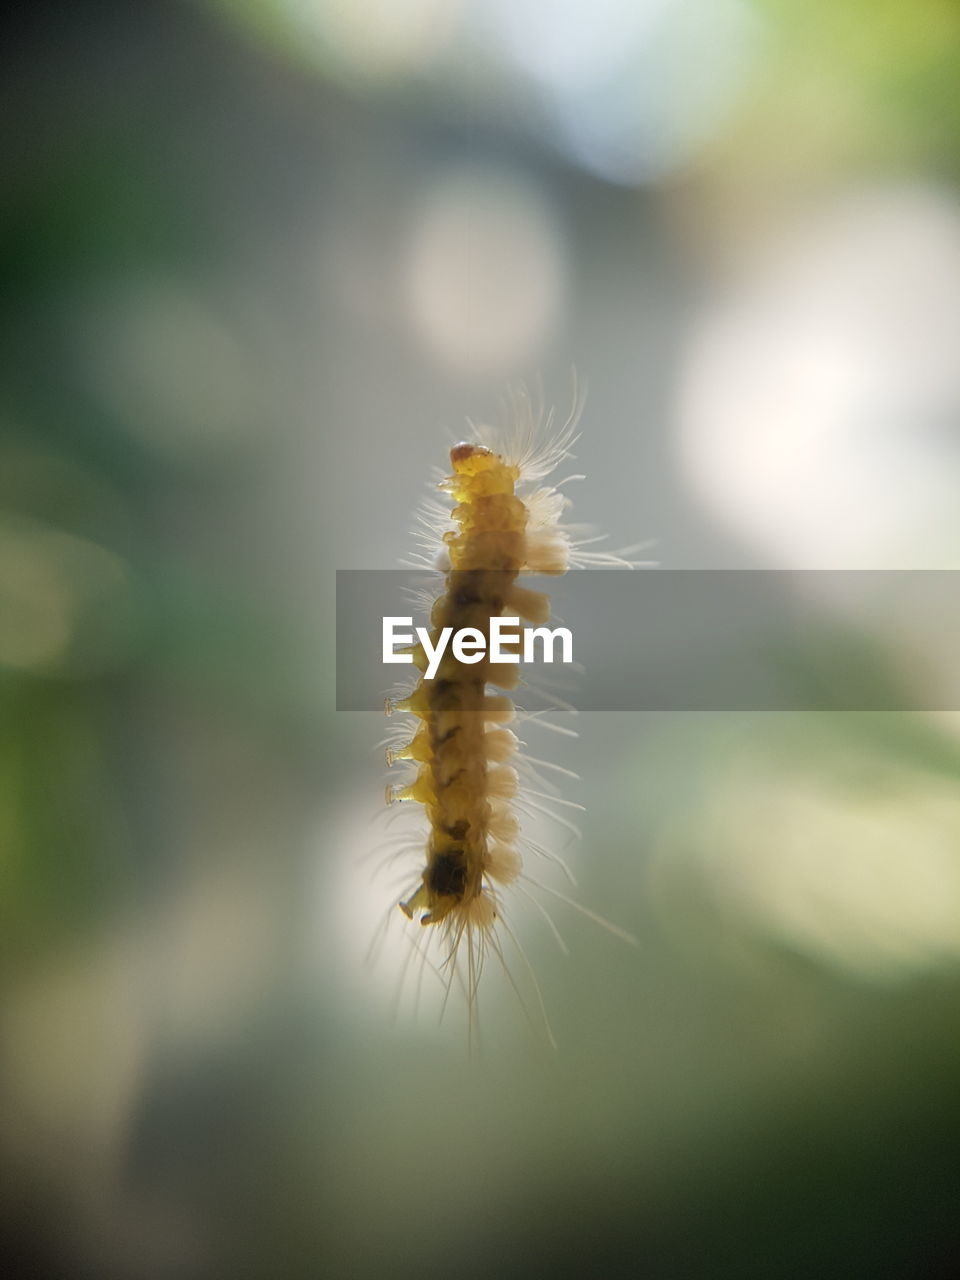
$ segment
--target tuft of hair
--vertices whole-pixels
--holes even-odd
[[[519,469],[523,484],[533,484],[547,477],[566,459],[573,456],[572,449],[579,437],[578,427],[585,404],[586,388],[581,388],[574,374],[572,405],[565,421],[558,428],[554,409],[546,405],[541,387],[533,394],[524,383],[516,383],[507,388],[502,404],[503,423],[499,426],[478,425],[474,428],[478,441]]]

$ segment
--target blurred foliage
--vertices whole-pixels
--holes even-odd
[[[770,56],[764,86],[757,98],[758,111],[748,126],[747,142],[762,146],[761,154],[776,165],[783,137],[789,137],[800,146],[781,167],[785,175],[807,156],[816,162],[817,153],[831,168],[871,170],[881,163],[901,165],[910,170],[935,170],[950,178],[957,176],[957,138],[960,125],[960,13],[951,0],[922,0],[914,5],[898,0],[846,0],[838,5],[827,0],[755,0],[758,12],[766,19]]]

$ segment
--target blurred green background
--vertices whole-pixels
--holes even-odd
[[[118,1277],[327,1276],[960,1277],[960,719],[952,715],[582,715],[579,739],[534,748],[581,773],[584,840],[570,850],[584,902],[639,935],[636,952],[557,905],[566,957],[535,913],[520,928],[560,1047],[551,1054],[493,971],[481,997],[482,1054],[470,1060],[456,1015],[442,1023],[397,997],[404,942],[369,971],[363,955],[395,890],[377,875],[382,719],[333,712],[333,570],[390,567],[411,548],[411,511],[466,416],[489,420],[508,379],[538,377],[563,410],[573,364],[589,380],[575,517],[600,522],[617,546],[651,536],[666,568],[955,568],[960,548],[960,8],[951,0],[230,0],[38,5],[5,20],[0,120],[0,1231],[8,1276]],[[825,593],[823,663],[841,680],[909,677],[950,687],[952,647],[905,615],[896,631],[830,648],[849,602]]]

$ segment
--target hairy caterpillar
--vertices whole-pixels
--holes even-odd
[[[418,879],[398,904],[406,916],[437,932],[443,943],[447,991],[457,974],[466,991],[472,1026],[480,978],[488,951],[493,951],[509,976],[498,931],[502,928],[530,965],[504,914],[503,890],[511,885],[530,898],[523,882],[558,898],[632,943],[632,936],[524,872],[521,848],[565,866],[559,857],[521,835],[521,813],[548,814],[578,835],[579,831],[550,807],[572,803],[555,796],[536,770],[557,767],[522,755],[518,737],[506,724],[532,717],[515,707],[509,694],[519,682],[519,666],[492,662],[486,657],[468,666],[446,648],[432,679],[425,678],[429,657],[419,642],[408,651],[421,675],[412,689],[386,701],[387,714],[404,711],[417,722],[412,733],[401,726],[387,743],[387,763],[410,762],[417,770],[411,780],[387,787],[387,802],[411,801],[424,805],[429,829]],[[506,615],[540,625],[550,618],[550,598],[517,582],[521,574],[559,575],[572,566],[635,567],[620,555],[588,549],[598,538],[562,519],[570,500],[545,480],[568,457],[575,442],[581,401],[558,431],[522,387],[510,393],[508,428],[472,427],[473,438],[452,446],[449,472],[436,485],[454,504],[452,511],[435,501],[425,505],[420,515],[426,554],[417,561],[438,570],[438,591],[429,602],[429,644],[434,650],[443,629],[473,628],[489,640],[492,619]],[[533,900],[561,944],[559,934],[543,904]],[[521,782],[531,782],[545,790],[521,789]],[[464,951],[466,974],[458,968]]]

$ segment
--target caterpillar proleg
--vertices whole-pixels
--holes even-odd
[[[539,717],[515,708],[511,695],[519,681],[519,667],[482,659],[462,662],[449,647],[432,665],[422,642],[409,651],[419,676],[413,688],[387,700],[386,713],[403,712],[413,719],[390,736],[387,763],[408,762],[415,770],[406,781],[387,787],[387,802],[408,801],[424,806],[427,827],[421,865],[399,905],[402,912],[441,940],[439,969],[449,989],[458,980],[465,989],[472,1025],[483,964],[492,953],[517,989],[504,959],[503,935],[530,968],[503,903],[509,890],[531,899],[562,947],[562,939],[538,893],[561,899],[630,942],[631,936],[584,908],[557,889],[530,878],[523,862],[527,852],[563,866],[561,857],[524,835],[524,820],[544,814],[579,835],[560,809],[582,807],[558,795],[539,770],[574,778],[570,771],[525,756],[514,726]],[[437,570],[437,593],[429,604],[429,648],[434,651],[446,627],[455,634],[468,627],[489,641],[492,620],[507,616],[540,626],[550,620],[550,598],[517,581],[523,574],[560,575],[572,566],[635,567],[622,555],[594,550],[595,536],[563,519],[570,500],[547,478],[572,454],[582,402],[577,400],[568,419],[559,429],[522,386],[508,394],[508,423],[504,428],[476,427],[450,450],[450,469],[436,486],[454,505],[426,504],[419,515],[424,551],[416,564]],[[539,986],[529,971],[540,1007]]]

